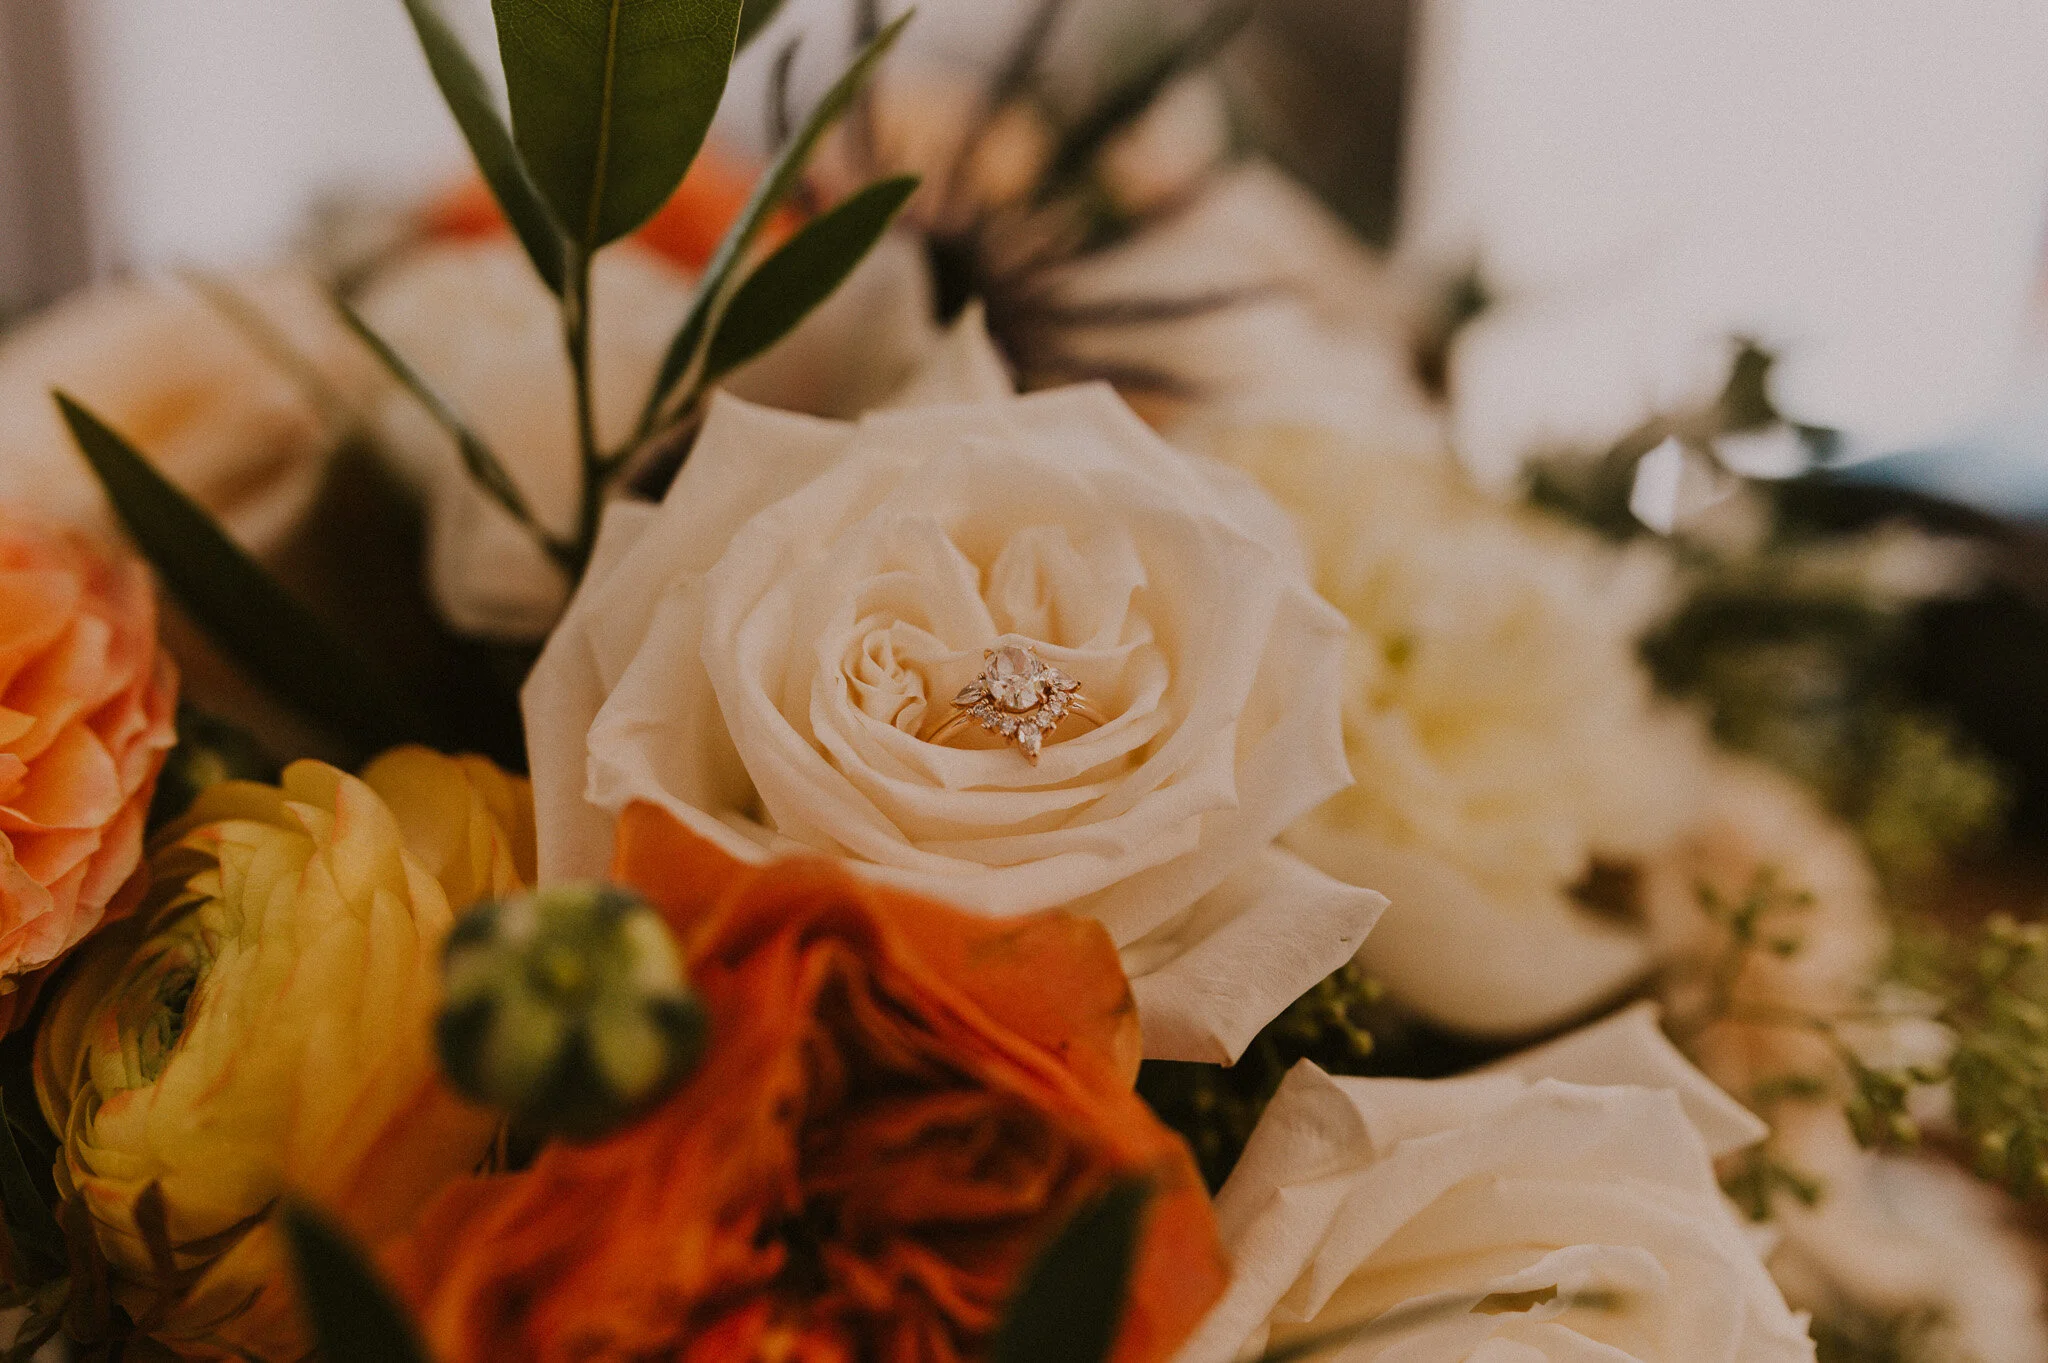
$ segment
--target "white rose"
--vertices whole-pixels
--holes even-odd
[[[1342,1357],[1384,1363],[1523,1363],[1640,1360],[1644,1363],[1775,1363],[1813,1359],[1813,1345],[1762,1266],[1756,1243],[1718,1190],[1711,1159],[1760,1138],[1762,1125],[1694,1070],[1662,1038],[1649,1009],[1640,1007],[1485,1073],[1443,1081],[1333,1078],[1305,1062],[1289,1075],[1217,1200],[1218,1221],[1236,1273],[1226,1296],[1181,1355],[1181,1363],[1213,1363],[1402,1310],[1412,1328],[1356,1341]]]
[[[0,497],[58,521],[85,526],[111,526],[111,512],[50,397],[52,388],[72,394],[135,443],[246,546],[261,554],[277,547],[310,507],[347,414],[320,410],[301,381],[258,342],[192,289],[174,280],[139,279],[88,290],[54,306],[0,341]],[[300,357],[324,374],[343,403],[361,398],[369,377],[313,279],[293,270],[279,269],[225,280]]]
[[[1227,1061],[1277,1012],[1350,956],[1385,901],[1322,876],[1271,846],[1288,822],[1346,782],[1337,716],[1345,625],[1310,589],[1285,518],[1243,477],[1168,448],[1103,386],[875,413],[851,427],[720,400],[661,508],[614,507],[592,569],[525,691],[545,881],[603,872],[615,813],[634,800],[655,803],[742,857],[806,849],[847,857],[881,879],[997,915],[1064,906],[1101,920],[1124,949],[1152,1055]],[[1091,731],[1069,721],[1034,765],[979,733],[948,747],[920,739],[1002,641],[1026,641],[1081,683],[1108,723]],[[1002,372],[976,330],[938,371],[989,380]]]
[[[498,457],[541,524],[562,535],[574,533],[582,492],[572,384],[557,304],[509,236],[477,242],[438,243],[421,249],[378,277],[360,303],[364,318],[459,411]],[[428,582],[434,601],[448,622],[467,634],[523,641],[543,638],[567,602],[568,581],[527,531],[468,477],[451,438],[410,395],[392,386],[379,407],[378,434],[401,468],[422,490],[429,517]],[[802,410],[836,414],[861,411],[901,385],[936,342],[919,266],[903,242],[881,248],[791,337],[731,378],[732,391]],[[623,242],[596,257],[593,279],[593,397],[598,440],[609,450],[630,434],[671,340],[690,306],[695,281],[647,249]]]
[[[1256,478],[1294,514],[1307,538],[1317,586],[1354,624],[1346,679],[1345,734],[1355,785],[1295,825],[1285,842],[1330,875],[1387,892],[1393,904],[1360,957],[1402,1002],[1443,1025],[1470,1032],[1513,1036],[1559,1024],[1612,996],[1650,969],[1653,943],[1640,926],[1589,910],[1572,892],[1600,862],[1629,864],[1662,848],[1689,823],[1705,744],[1692,719],[1657,704],[1635,643],[1668,598],[1668,564],[1656,552],[1619,552],[1587,533],[1479,493],[1447,453],[1396,455],[1335,434],[1296,427],[1249,427],[1219,432],[1210,447]]]

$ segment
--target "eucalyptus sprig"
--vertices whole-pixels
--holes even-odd
[[[483,176],[539,277],[557,300],[566,362],[573,380],[581,493],[575,527],[561,532],[539,523],[517,485],[472,422],[344,304],[343,316],[380,361],[454,441],[471,478],[530,535],[573,583],[589,562],[607,497],[656,444],[687,430],[713,384],[784,336],[837,288],[884,233],[916,183],[902,177],[873,186],[811,222],[764,260],[756,249],[764,227],[795,189],[808,159],[908,22],[908,13],[878,34],[788,142],[715,255],[631,435],[622,446],[605,447],[597,430],[591,369],[593,261],[601,250],[637,230],[675,192],[702,148],[738,50],[764,27],[779,5],[772,0],[496,0],[493,9],[510,108],[509,126],[491,97],[489,81],[431,0],[403,0],[432,72]]]

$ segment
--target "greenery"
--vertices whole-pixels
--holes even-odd
[[[1118,1182],[1078,1212],[1028,1269],[1005,1313],[989,1356],[996,1363],[1044,1363],[1048,1360],[1100,1363],[1111,1355],[1120,1330],[1130,1276],[1137,1257],[1144,1215],[1153,1190],[1141,1180]]]
[[[361,1250],[341,1230],[313,1207],[294,1203],[284,1207],[279,1218],[289,1249],[300,1302],[313,1328],[317,1356],[331,1363],[425,1363],[430,1356],[408,1314]]]
[[[1305,1058],[1336,1074],[1355,1073],[1376,1050],[1370,1018],[1382,992],[1354,963],[1330,975],[1259,1032],[1237,1063],[1228,1067],[1194,1063],[1150,1061],[1142,1067],[1138,1089],[1159,1115],[1187,1139],[1210,1189],[1221,1187],[1288,1071]]]
[[[541,279],[559,300],[565,363],[573,375],[579,443],[562,457],[579,461],[582,491],[575,527],[559,532],[539,523],[517,482],[464,414],[338,298],[340,314],[392,376],[454,440],[468,476],[529,533],[573,584],[589,560],[605,503],[636,469],[686,440],[712,385],[737,365],[771,347],[835,290],[888,227],[916,183],[903,177],[874,186],[819,216],[764,260],[756,250],[763,227],[795,190],[810,154],[844,113],[911,15],[883,29],[789,141],[720,247],[631,438],[617,449],[600,447],[592,408],[589,281],[595,253],[643,223],[679,185],[703,143],[739,44],[759,31],[777,7],[768,0],[496,0],[494,7],[511,108],[510,127],[494,105],[486,77],[431,0],[404,0],[429,67],[489,186]],[[233,543],[207,513],[154,471],[145,454],[79,404],[59,395],[65,418],[139,548],[199,625],[265,689],[363,752],[409,740],[451,747],[436,716],[378,672]],[[194,286],[246,329],[249,316],[226,291],[201,278]],[[273,357],[296,373],[305,368],[287,347]]]
[[[1882,1313],[1845,1303],[1837,1303],[1816,1317],[1813,1327],[1818,1363],[1955,1363],[1955,1356],[1945,1346],[1948,1330],[1948,1320],[1935,1308],[1917,1307]]]
[[[1424,1023],[1385,997],[1382,988],[1354,962],[1334,972],[1262,1029],[1233,1066],[1150,1060],[1142,1066],[1137,1090],[1163,1121],[1184,1135],[1211,1190],[1221,1188],[1289,1069],[1306,1060],[1335,1075],[1434,1078],[1459,1073],[1501,1056],[1509,1047],[1458,1036]]]
[[[1780,482],[1751,483],[1736,493],[1738,517],[1755,525],[1730,539],[1681,531],[1661,542],[1679,569],[1683,595],[1676,609],[1641,641],[1644,658],[1665,693],[1704,704],[1718,741],[1774,764],[1812,788],[1858,832],[1890,891],[1902,895],[1930,882],[1956,854],[1986,843],[2002,824],[2011,796],[2002,772],[1956,724],[1909,692],[1907,680],[1921,642],[1912,602],[1885,598],[1844,570],[1882,546],[1877,537],[1815,523],[1801,512],[1824,471]],[[1783,426],[1767,395],[1772,356],[1750,343],[1740,343],[1721,396],[1700,410],[1652,418],[1600,457],[1563,453],[1537,463],[1527,490],[1533,503],[1620,543],[1652,535],[1629,508],[1637,464],[1648,451],[1671,439],[1718,466],[1717,441]],[[1836,445],[1829,431],[1791,426],[1819,467]]]
[[[1996,915],[1974,928],[1953,931],[1924,921],[1901,933],[1894,974],[1931,1002],[1926,1015],[1949,1031],[1953,1043],[1945,1064],[1914,1066],[1855,1065],[1856,1093],[1850,1112],[1860,1137],[1872,1145],[1913,1144],[1921,1133],[1909,1105],[1914,1093],[1925,1086],[1947,1084],[1953,1095],[1953,1121],[1977,1173],[2021,1198],[2048,1198],[2048,926]]]
[[[198,623],[270,691],[316,721],[371,748],[437,737],[436,727],[413,698],[371,669],[359,652],[343,643],[227,535],[208,513],[161,474],[144,454],[67,395],[55,396],[74,437],[136,545],[157,568],[166,586]]]

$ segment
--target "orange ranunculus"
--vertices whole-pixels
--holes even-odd
[[[707,143],[670,199],[634,234],[637,242],[694,274],[705,269],[727,230],[738,219],[759,177],[760,168],[749,160]],[[472,178],[428,206],[422,223],[429,236],[467,240],[495,235],[507,229],[501,211],[484,181]],[[792,234],[798,218],[786,209],[774,216],[763,238],[771,248]]]
[[[174,739],[175,671],[158,646],[154,592],[142,563],[71,534],[44,530],[0,508],[0,1033],[24,1019],[45,969],[108,919],[116,895],[139,863],[146,812],[158,771]]]
[[[992,921],[865,882],[824,859],[743,866],[651,806],[637,805],[622,819],[612,874],[651,899],[675,932],[710,1020],[709,1054],[690,1081],[645,1119],[595,1144],[552,1146],[524,1173],[465,1181],[445,1191],[387,1262],[445,1363],[622,1360],[944,1363],[981,1357],[1024,1267],[1074,1211],[1119,1176],[1147,1177],[1155,1184],[1115,1363],[1167,1360],[1221,1292],[1226,1274],[1208,1201],[1185,1147],[1130,1091],[1139,1052],[1131,997],[1109,937],[1097,924],[1058,913]]]

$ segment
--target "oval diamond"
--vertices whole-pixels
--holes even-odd
[[[989,695],[1005,710],[1015,713],[1030,711],[1044,702],[1046,688],[1041,676],[1042,666],[1028,650],[1016,645],[1007,645],[993,650],[985,676]]]

